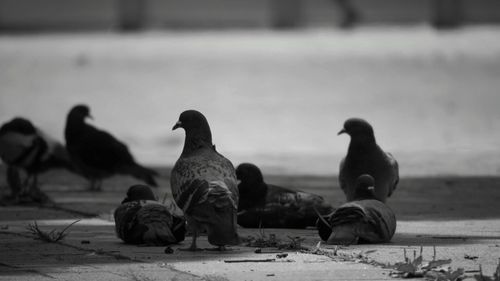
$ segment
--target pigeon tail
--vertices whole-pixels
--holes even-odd
[[[329,218],[329,222],[332,227],[332,232],[327,241],[334,244],[339,243],[355,243],[359,242],[372,243],[381,243],[390,241],[396,230],[396,219],[393,211],[386,204],[374,199],[351,201],[338,208]],[[348,241],[355,236],[356,241],[352,240],[352,242]],[[323,233],[322,238],[324,239],[327,233]],[[320,236],[322,235],[320,231]]]

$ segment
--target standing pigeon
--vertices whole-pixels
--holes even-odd
[[[90,190],[100,190],[102,179],[117,174],[127,174],[137,178],[152,186],[157,186],[154,177],[157,173],[136,163],[127,146],[108,133],[85,123],[85,118],[90,117],[90,109],[85,105],[76,105],[70,111],[67,117],[67,121],[65,131],[66,145],[69,153],[76,167],[80,173],[91,181]]]
[[[340,185],[346,195],[347,201],[354,200],[355,183],[357,178],[363,174],[369,174],[375,178],[375,197],[380,201],[385,202],[387,197],[390,197],[393,192],[396,188],[399,180],[399,171],[398,164],[394,157],[389,153],[384,152],[376,143],[373,129],[371,125],[363,119],[355,118],[345,121],[343,129],[337,134],[347,133],[351,139],[346,157],[340,163],[339,179]]]
[[[12,196],[18,198],[27,195],[36,201],[44,201],[49,198],[41,192],[38,187],[38,174],[51,169],[58,168],[73,169],[68,153],[62,144],[49,137],[36,127],[28,120],[20,117],[16,117],[0,127],[0,157],[7,166],[7,180],[12,192]],[[27,176],[23,183],[21,183],[19,170],[26,172]]]
[[[356,188],[354,194],[354,200],[346,203],[341,206],[323,221],[323,220],[318,221],[318,231],[321,238],[329,244],[343,244],[370,243],[380,243],[389,242],[395,233],[396,227],[396,218],[394,212],[386,205],[375,198],[374,189],[374,178],[366,174],[360,176],[356,182]]]
[[[188,110],[181,114],[173,129],[184,128],[186,136],[183,150],[171,173],[171,183],[172,193],[178,206],[183,209],[188,223],[188,228],[193,234],[192,244],[188,250],[197,250],[196,241],[197,237],[202,231],[206,230],[208,234],[208,242],[219,247],[222,251],[225,245],[235,245],[239,243],[239,237],[237,233],[237,219],[238,197],[237,181],[234,168],[230,161],[216,151],[212,141],[211,131],[207,120],[203,114],[194,110]]]
[[[261,171],[256,165],[248,163],[242,163],[236,169],[237,179],[241,181],[238,186],[240,198],[238,212],[238,224],[244,227],[257,228],[261,227],[270,228],[305,228],[309,226],[315,226],[318,214],[329,214],[334,210],[330,205],[326,204],[321,196],[301,191],[297,191],[282,187],[265,183]]]
[[[163,204],[157,201],[155,196],[150,188],[144,185],[134,185],[129,188],[127,192],[127,196],[122,202],[120,206],[114,211],[115,227],[116,233],[118,237],[128,244],[136,244],[157,245],[155,246],[174,244],[184,240],[186,231],[184,218],[181,210],[171,201]]]

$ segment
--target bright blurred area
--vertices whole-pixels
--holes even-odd
[[[139,162],[152,165],[172,166],[182,150],[184,132],[170,130],[184,109],[198,109],[206,115],[211,125],[217,150],[235,163],[252,162],[264,168],[264,173],[337,174],[339,160],[345,155],[349,138],[337,135],[346,117],[363,117],[373,125],[378,143],[397,157],[402,175],[500,175],[500,2],[495,0],[362,0],[355,1],[291,0],[0,0],[0,123],[6,122],[15,116],[24,116],[49,134],[62,141],[66,114],[75,103],[88,103],[95,119],[91,123],[110,132],[127,144]]]

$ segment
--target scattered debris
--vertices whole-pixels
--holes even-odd
[[[275,276],[275,274],[267,274],[266,276],[270,277]]]
[[[276,258],[285,258],[289,255],[286,253],[280,253],[276,255]]]
[[[67,226],[61,231],[56,231],[58,230],[54,229],[49,232],[42,231],[39,227],[36,221],[35,221],[27,226],[27,230],[37,239],[47,242],[57,242],[65,238],[67,235],[66,231],[73,225],[80,221],[82,219],[78,219]]]
[[[433,260],[428,262],[423,261],[423,247],[420,247],[420,254],[417,258],[416,251],[413,252],[413,260],[407,257],[406,249],[403,249],[404,255],[404,262],[397,263],[388,267],[395,269],[396,271],[390,273],[390,276],[396,278],[413,278],[426,277],[427,279],[445,281],[455,281],[462,280],[464,273],[464,269],[460,268],[456,270],[452,270],[451,268],[443,269],[442,266],[452,263],[452,259],[440,260],[436,260],[436,249],[434,245],[433,250]]]
[[[477,260],[478,258],[478,256],[473,256],[466,254],[464,255],[464,259],[473,260]]]
[[[225,263],[237,263],[254,262],[274,262],[277,260],[275,259],[243,259],[239,260],[224,260]]]
[[[88,240],[81,240],[81,244],[90,244],[90,241]]]
[[[301,237],[296,237],[286,236],[290,241],[283,241],[277,238],[275,234],[269,234],[269,238],[265,235],[262,229],[259,237],[248,236],[246,239],[246,246],[251,247],[255,247],[259,248],[255,250],[255,253],[264,253],[261,248],[277,248],[280,250],[302,250],[307,249],[302,246],[302,242],[306,239]],[[264,252],[267,253],[273,253],[271,252]]]
[[[165,248],[164,253],[167,254],[173,254],[174,252],[174,250],[170,247],[169,246]]]

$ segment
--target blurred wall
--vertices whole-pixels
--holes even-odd
[[[248,28],[330,26],[336,25],[345,20],[346,12],[338,3],[347,1],[325,0],[0,0],[0,28],[7,30],[97,29],[180,28],[214,27],[219,28],[248,27]],[[357,21],[361,23],[388,23],[393,24],[443,21],[452,25],[474,23],[500,23],[500,0],[353,0],[349,2],[355,9]]]

